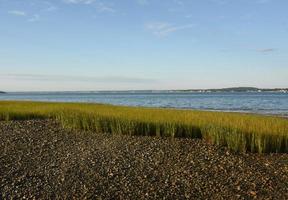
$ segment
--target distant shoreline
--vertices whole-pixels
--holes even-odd
[[[87,102],[67,101],[60,101],[38,100],[36,101],[28,99],[24,100],[15,100],[3,99],[5,100],[0,99],[0,103],[3,102],[25,102],[30,103],[28,102],[39,103],[55,103],[59,104],[63,103],[74,104],[80,104],[101,105],[114,106],[127,107],[134,108],[155,109],[163,109],[167,110],[186,111],[198,111],[203,112],[201,111],[208,112],[222,113],[233,114],[243,114],[254,115],[270,117],[277,117],[281,118],[288,119],[288,113],[272,113],[266,112],[268,113],[263,112],[259,112],[251,110],[235,110],[229,109],[231,110],[219,109],[207,109],[203,108],[203,109],[184,107],[186,108],[176,107],[171,107],[143,106],[123,105],[105,103],[93,102]]]
[[[229,92],[233,93],[242,92],[249,92],[253,93],[264,92],[271,92],[288,93],[288,88],[266,88],[246,87],[230,87],[230,88],[210,89],[183,89],[163,90],[96,90],[76,91],[78,90],[72,91],[22,91],[16,91],[6,92],[0,91],[0,93],[4,94],[7,93],[180,93],[178,92],[185,93],[193,92],[206,93]]]
[[[202,138],[227,147],[234,151],[256,152],[260,153],[287,152],[287,143],[285,143],[287,136],[287,121],[283,118],[270,117],[251,114],[245,114],[217,112],[208,112],[193,110],[189,111],[181,110],[173,110],[154,108],[145,108],[122,106],[116,106],[104,104],[74,103],[31,102],[23,101],[0,101],[0,120],[37,119],[57,119],[63,126],[85,130],[94,130],[100,133],[122,134],[152,136],[196,138]],[[233,135],[226,134],[227,131]],[[253,139],[252,137],[250,133],[253,133]]]
[[[185,91],[202,92],[281,92],[286,93],[288,92],[288,88],[265,88],[247,87],[233,87],[231,88],[213,89],[199,89],[193,90],[182,90]]]
[[[199,92],[171,91],[173,92],[165,91],[128,91],[122,92],[114,91],[82,92],[77,91],[73,92],[8,92],[5,94],[0,94],[0,100],[7,100],[16,101],[18,100],[48,102],[75,102],[92,103],[130,106],[134,107],[165,108],[188,110],[201,110],[226,112],[251,113],[264,115],[283,116],[284,114],[287,119],[288,113],[288,107],[287,105],[288,93],[278,92],[226,92],[228,91],[220,92]]]

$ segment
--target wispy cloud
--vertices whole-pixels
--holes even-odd
[[[260,49],[255,50],[260,53],[267,53],[276,51],[276,49],[274,48],[264,48]]]
[[[17,10],[12,10],[14,11],[9,11],[9,14],[22,17],[25,17],[28,22],[35,22],[40,20],[40,16],[37,14],[32,15],[28,15],[26,12]]]
[[[13,10],[8,12],[9,14],[21,17],[23,17],[29,22],[35,22],[40,20],[40,16],[37,14],[32,14],[34,15],[28,14],[26,12],[18,10]]]
[[[9,13],[9,14],[17,16],[22,16],[23,17],[27,16],[27,13],[23,11],[17,10],[12,10],[7,12]]]
[[[117,11],[111,6],[113,5],[109,3],[109,4],[99,0],[62,0],[65,2],[63,3],[71,4],[75,4],[90,5],[95,7],[98,12],[108,12],[113,13]]]
[[[28,19],[29,22],[33,22],[40,21],[40,16],[38,14],[34,14],[31,18]]]
[[[43,1],[43,3],[45,7],[46,8],[41,9],[44,11],[49,12],[56,11],[58,9],[55,5],[48,1]]]
[[[58,75],[54,75],[34,74],[16,74],[18,73],[12,74],[13,73],[9,74],[0,74],[1,79],[9,79],[27,81],[50,81],[79,82],[88,82],[117,83],[147,83],[156,82],[156,79],[137,77],[117,76],[74,76]]]
[[[177,26],[169,23],[163,22],[154,22],[152,23],[147,23],[145,26],[146,29],[150,31],[152,31],[152,33],[158,36],[165,36],[171,33],[182,30],[189,29],[195,27],[195,24],[189,24],[181,25]]]
[[[273,0],[256,0],[256,3],[262,4],[269,3]]]
[[[102,2],[97,2],[95,5],[96,8],[98,12],[107,12],[114,13],[117,11],[113,8],[111,7],[113,6],[104,3]]]
[[[140,5],[149,5],[149,1],[147,0],[137,0],[137,3]]]
[[[229,0],[210,0],[211,2],[221,5],[230,4],[228,3],[232,3],[235,1]],[[264,4],[272,2],[274,0],[249,0],[252,2],[250,3]]]
[[[211,0],[212,2],[218,4],[222,5],[226,4],[230,2],[230,0]]]
[[[95,0],[62,0],[66,3],[71,4],[91,4],[95,2]]]
[[[180,6],[184,6],[184,2],[181,0],[174,0],[173,2],[178,5]]]

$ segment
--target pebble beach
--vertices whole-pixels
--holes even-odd
[[[0,199],[114,199],[272,199],[283,200],[288,199],[288,154],[254,154],[250,153],[240,154],[233,153],[222,147],[218,147],[198,139],[179,139],[101,134],[76,130],[64,129],[54,120],[27,120],[25,121],[18,121],[0,122]]]

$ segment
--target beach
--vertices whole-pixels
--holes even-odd
[[[63,129],[59,122],[49,119],[41,120],[5,121],[0,122],[0,198],[5,199],[25,198],[30,199],[92,199],[225,199],[288,199],[288,154],[273,154],[233,153],[225,147],[213,145],[199,139],[184,139],[104,134],[91,131],[84,131],[68,129]]]

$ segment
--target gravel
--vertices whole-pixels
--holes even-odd
[[[0,122],[0,199],[60,199],[193,199],[288,199],[288,154],[235,154],[230,152],[225,148],[213,146],[203,141],[195,139],[174,139],[151,137],[136,137],[117,135],[102,134],[64,129],[56,122],[51,120],[30,120],[23,121]]]

